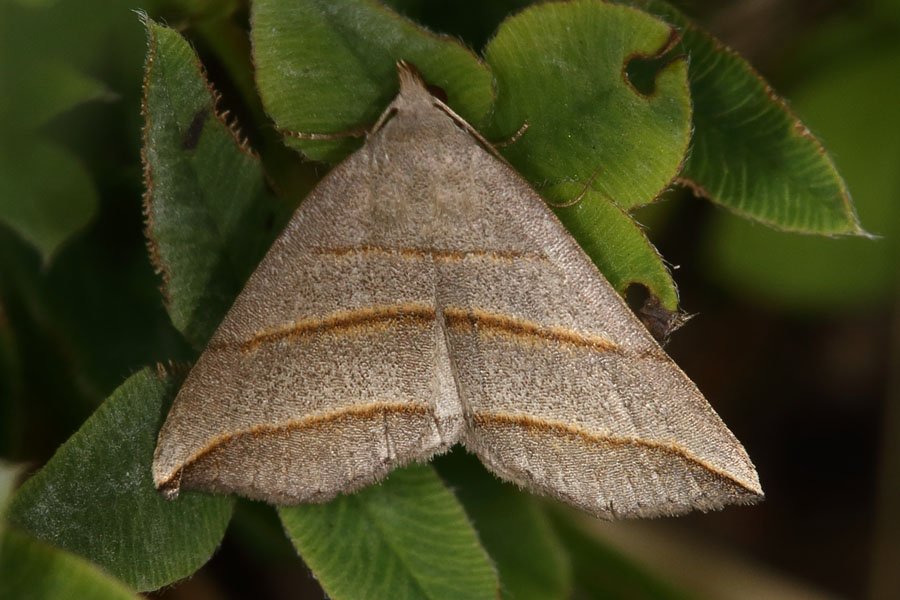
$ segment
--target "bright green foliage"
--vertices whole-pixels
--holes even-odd
[[[337,162],[361,141],[301,139],[302,134],[341,134],[370,127],[397,91],[396,60],[406,59],[419,67],[428,83],[444,88],[450,106],[497,143],[528,124],[526,132],[500,151],[550,202],[565,225],[620,293],[631,283],[643,283],[669,310],[678,307],[675,286],[661,259],[629,212],[654,200],[679,176],[736,213],[787,230],[817,233],[861,233],[844,186],[820,145],[749,66],[660,0],[630,0],[663,20],[625,6],[592,0],[535,5],[504,21],[485,48],[485,63],[452,37],[437,36],[372,0],[255,0],[252,9],[252,43],[260,100],[289,144],[315,159]],[[439,463],[458,499],[428,466],[411,466],[370,487],[326,504],[282,508],[278,512],[292,542],[332,598],[450,598],[685,597],[587,534],[561,512],[548,517],[538,500],[465,463],[457,470],[453,454]],[[127,380],[37,474],[11,498],[8,530],[0,540],[0,595],[41,597],[131,597],[111,575],[139,590],[155,589],[191,574],[208,559],[220,541],[231,514],[231,499],[188,493],[170,503],[152,488],[150,465],[156,437],[179,382],[146,370]],[[197,56],[179,33],[146,20],[149,42],[144,106],[147,228],[157,268],[163,273],[171,321],[199,351],[284,223],[294,198],[281,203],[269,189],[260,162],[221,117]],[[10,26],[42,0],[0,4],[0,90],[14,83],[29,94],[0,96],[0,219],[48,256],[91,218],[94,189],[83,167],[57,143],[33,130],[72,106],[108,93],[81,66],[102,47],[72,43],[72,64],[21,56],[30,28]],[[836,240],[792,240],[762,227],[748,228],[731,218],[712,252],[728,275],[761,289],[769,282],[790,296],[793,282],[826,294],[839,289],[815,287],[830,268],[844,274],[832,280],[856,291],[895,282],[894,244],[846,256]],[[191,0],[173,4],[176,14],[210,17],[190,27],[231,78],[253,120],[261,120],[245,39],[230,15],[240,3]],[[55,304],[38,301],[73,286],[64,278],[43,290],[18,262],[0,271],[15,286],[38,330],[60,335]],[[854,190],[890,181],[897,142],[886,134],[858,159],[882,169],[868,180],[849,167]],[[809,278],[776,275],[761,261],[766,252],[794,260],[794,243],[824,242],[835,249],[797,261]],[[821,87],[868,89],[883,71],[856,66]],[[17,348],[0,320],[0,373],[17,374]],[[887,105],[896,94],[896,82],[879,80],[882,96],[857,98],[859,106]],[[416,0],[391,0],[408,15],[433,15],[437,4]],[[57,38],[80,42],[99,38],[105,24],[77,35],[48,21]],[[525,0],[503,0],[484,10],[499,22],[503,7],[519,7]],[[850,147],[857,121],[848,121],[847,130],[829,134]],[[480,45],[492,26],[462,26]],[[634,57],[645,58],[644,80],[631,82]],[[71,0],[58,0],[69,18],[88,9]],[[805,104],[812,114],[839,111],[839,104]],[[74,346],[76,373],[94,355]],[[854,264],[878,264],[880,283]],[[273,130],[257,133],[263,149],[276,136]],[[66,319],[80,316],[81,304],[71,303]],[[672,49],[671,27],[678,27],[682,41]],[[879,222],[900,223],[886,208]],[[99,276],[94,287],[107,294],[110,286]],[[74,337],[84,338],[94,323],[86,322]],[[0,250],[17,249],[0,235]],[[18,395],[13,381],[0,389]],[[877,112],[860,108],[854,118]]]
[[[669,272],[655,248],[629,214],[597,192],[589,191],[581,201],[573,206],[554,209],[557,216],[579,243],[582,248],[592,259],[610,283],[623,295],[628,286],[633,283],[642,284],[659,299],[664,308],[674,311],[678,305],[677,290]],[[580,184],[563,183],[544,191],[563,196],[580,194],[583,188]]]
[[[460,449],[437,460],[438,471],[462,503],[499,574],[501,597],[505,600],[563,600],[572,597],[572,574],[568,555],[554,531],[537,498],[501,481],[486,470],[473,455],[467,454]]]
[[[653,201],[678,173],[690,138],[691,116],[686,60],[673,60],[656,75],[655,90],[645,96],[631,85],[624,71],[630,58],[651,57],[665,51],[672,32],[668,25],[634,8],[588,0],[565,3],[546,3],[532,7],[505,21],[484,51],[497,80],[497,100],[491,131],[495,134],[513,135],[525,122],[530,127],[518,140],[503,149],[504,156],[531,181],[540,183],[539,188],[570,181],[601,193],[625,210]],[[577,198],[556,193],[546,199],[555,203],[573,201]]]
[[[22,533],[10,529],[0,532],[0,598],[20,600],[63,600],[80,599],[103,600],[136,600],[137,596],[122,583],[105,574],[89,562],[79,557],[30,538]]]
[[[627,0],[632,4],[657,14],[679,28],[682,37],[681,50],[690,56],[690,90],[694,108],[694,130],[690,154],[680,178],[702,195],[741,215],[787,231],[824,234],[862,234],[847,188],[821,144],[799,120],[787,105],[746,61],[686,18],[662,0]]]
[[[831,234],[838,233],[862,233],[858,223],[846,188],[820,143],[797,119],[787,107],[738,55],[715,45],[715,41],[692,27],[685,32],[685,44],[692,48],[692,96],[694,100],[696,128],[691,155],[681,178],[702,188],[702,194],[738,213],[788,231]]]
[[[528,128],[518,140],[502,149],[505,157],[536,186],[551,205],[565,205],[555,212],[620,294],[632,283],[643,283],[669,310],[677,309],[677,292],[666,268],[638,226],[622,211],[655,200],[679,172],[691,132],[691,103],[687,85],[687,66],[684,60],[674,60],[656,74],[653,92],[642,94],[631,84],[624,70],[633,57],[652,57],[666,50],[672,31],[666,24],[632,8],[585,0],[568,3],[547,3],[530,8],[504,22],[484,51],[497,79],[498,97],[491,129],[495,136],[512,134],[527,122]]]
[[[474,54],[452,38],[435,36],[370,0],[303,0],[287,3],[276,0],[259,0],[253,3],[253,41],[259,91],[266,109],[281,129],[304,134],[342,133],[371,126],[399,89],[395,63],[402,58],[415,64],[429,84],[439,86],[446,92],[449,104],[467,120],[477,126],[486,118],[493,100],[490,73]],[[313,141],[288,137],[288,141],[313,159],[337,162],[360,144],[345,140]]]
[[[127,380],[56,453],[40,471],[23,484],[10,501],[8,520],[12,526],[39,539],[87,558],[138,590],[155,589],[189,575],[206,562],[223,536],[231,513],[232,501],[225,497],[185,493],[175,501],[167,501],[154,488],[151,476],[151,462],[157,434],[180,382],[179,378],[157,374],[146,368]]]
[[[652,201],[678,172],[690,134],[690,106],[684,61],[673,61],[657,75],[655,92],[645,96],[635,90],[623,75],[626,62],[633,55],[652,56],[665,48],[671,30],[666,25],[638,11],[597,2],[578,2],[535,7],[507,21],[487,48],[486,59],[494,71],[500,91],[490,129],[496,137],[508,137],[527,121],[529,131],[503,151],[509,159],[552,202],[567,202],[577,198],[594,175],[591,195],[558,213],[618,290],[623,291],[630,283],[643,283],[672,311],[677,307],[677,292],[666,268],[639,228],[609,200],[624,208]],[[255,4],[253,37],[260,90],[267,108],[281,128],[306,133],[343,132],[374,122],[396,91],[395,61],[402,58],[417,64],[428,82],[445,88],[450,105],[477,126],[482,121],[491,100],[489,78],[482,65],[453,41],[432,36],[370,2],[356,1],[325,5],[305,0],[287,11],[282,4],[262,1]],[[353,147],[345,141],[298,140],[287,137],[311,157],[336,160]],[[611,229],[621,234],[615,241],[596,233]]]
[[[327,594],[335,600],[404,599],[454,600],[459,598],[492,600],[497,597],[497,577],[462,507],[428,465],[414,465],[392,472],[386,480],[349,496],[342,496],[326,504],[279,508],[284,525],[298,551],[315,574]]]
[[[797,309],[829,310],[837,307],[875,301],[895,292],[900,281],[900,204],[896,201],[900,195],[900,112],[884,109],[892,105],[900,93],[900,43],[891,49],[882,47],[867,50],[860,44],[857,56],[839,66],[833,65],[818,76],[810,78],[792,94],[792,103],[827,140],[854,194],[861,216],[882,239],[832,239],[804,236],[788,236],[741,220],[719,216],[714,223],[706,251],[701,255],[721,280],[737,288],[741,294],[761,297]]]
[[[145,210],[148,216],[148,231],[157,265],[165,280],[172,322],[197,348],[204,345],[282,226],[284,214],[278,202],[268,189],[257,157],[244,147],[226,123],[217,115],[213,94],[203,77],[200,64],[187,42],[174,30],[148,22],[149,49],[144,108],[146,121],[145,170],[147,191]]]

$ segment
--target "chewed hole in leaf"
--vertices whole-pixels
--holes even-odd
[[[644,96],[650,97],[656,93],[656,81],[658,74],[674,61],[684,57],[677,46],[681,38],[673,28],[667,43],[654,55],[636,55],[629,58],[626,62],[624,69],[624,76],[629,85],[637,92]]]
[[[427,84],[426,86],[430,94],[442,102],[446,104],[448,101],[448,96],[446,92],[442,87],[435,85],[431,84]]]
[[[625,290],[625,298],[628,305],[633,312],[638,313],[643,305],[649,298],[651,294],[649,290],[645,285],[638,283],[630,283]]]

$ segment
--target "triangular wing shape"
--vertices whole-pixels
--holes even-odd
[[[659,516],[758,500],[761,494],[757,474],[746,452],[689,379],[663,351],[539,197],[512,169],[484,152],[472,155],[463,188],[482,191],[468,194],[468,204],[444,227],[446,248],[478,248],[464,260],[439,263],[438,305],[443,313],[453,369],[467,424],[463,441],[494,473],[523,487],[555,497],[600,517]],[[468,135],[456,132],[459,145],[473,145]]]
[[[427,457],[461,440],[501,477],[605,517],[671,514],[753,500],[761,494],[756,473],[744,450],[685,375],[668,358],[528,184],[466,131],[467,125],[428,93],[412,70],[401,67],[401,91],[364,147],[332,171],[304,202],[246,286],[188,378],[161,433],[154,464],[156,485],[176,493],[179,486],[238,493],[278,503],[319,501],[363,487],[399,464]]]
[[[435,221],[425,195],[417,199],[401,196],[407,190],[425,189],[433,182],[420,180],[423,169],[411,170],[405,165],[417,148],[414,140],[395,139],[407,124],[404,114],[390,121],[364,147],[335,168],[303,202],[234,303],[185,382],[160,433],[153,466],[154,484],[173,497],[181,487],[239,494],[280,504],[323,501],[368,485],[399,465],[426,458],[457,443],[463,419],[450,368],[445,338],[435,307],[436,264],[428,253]]]

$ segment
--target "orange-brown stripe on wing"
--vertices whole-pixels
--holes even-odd
[[[167,475],[165,479],[156,483],[156,487],[166,493],[170,488],[175,494],[180,481],[181,473],[187,468],[219,448],[241,437],[251,437],[256,438],[282,435],[299,431],[313,431],[321,427],[336,424],[348,419],[370,419],[375,420],[390,415],[400,415],[418,417],[425,417],[429,412],[426,406],[407,403],[375,402],[369,404],[344,408],[278,424],[261,424],[243,430],[226,433],[209,442],[180,465],[177,470]]]
[[[554,437],[565,437],[571,439],[577,439],[589,446],[605,446],[612,450],[618,447],[638,447],[661,452],[679,458],[702,468],[723,480],[733,483],[753,495],[761,494],[761,490],[752,484],[735,478],[725,471],[710,462],[696,456],[684,447],[672,441],[647,440],[630,437],[619,437],[589,431],[576,425],[542,419],[520,414],[514,415],[483,412],[475,412],[472,416],[473,424],[484,429],[517,427],[526,432],[549,434]]]
[[[541,254],[515,251],[481,250],[470,250],[460,251],[443,249],[410,247],[393,248],[385,246],[366,245],[362,246],[327,248],[314,248],[310,250],[317,255],[338,257],[357,256],[382,255],[397,256],[409,259],[422,259],[429,258],[439,262],[456,262],[468,259],[481,259],[498,262],[510,263],[523,260],[541,262],[548,262],[547,257]]]
[[[432,324],[436,318],[435,307],[422,303],[402,303],[404,304],[371,306],[345,311],[339,311],[324,317],[302,319],[280,327],[257,332],[253,337],[240,344],[241,350],[246,353],[251,352],[264,344],[268,344],[283,340],[296,340],[305,336],[326,333],[348,335],[358,335],[379,331],[405,324],[424,326]]]
[[[615,342],[601,336],[581,334],[572,330],[556,326],[545,326],[535,322],[497,313],[491,313],[477,309],[464,309],[453,307],[444,308],[444,321],[448,327],[457,331],[473,330],[489,334],[505,335],[517,341],[553,343],[602,352],[619,352],[619,347]]]

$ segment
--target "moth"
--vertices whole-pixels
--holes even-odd
[[[305,199],[239,295],[186,380],[159,435],[152,470],[155,486],[172,499],[182,488],[236,494],[277,504],[323,502],[368,486],[402,464],[426,460],[460,442],[498,476],[535,493],[547,495],[604,518],[670,515],[756,501],[763,495],[756,471],[746,452],[690,380],[664,352],[532,188],[467,123],[428,91],[414,67],[399,63],[400,91],[369,135],[364,146],[333,169]]]

